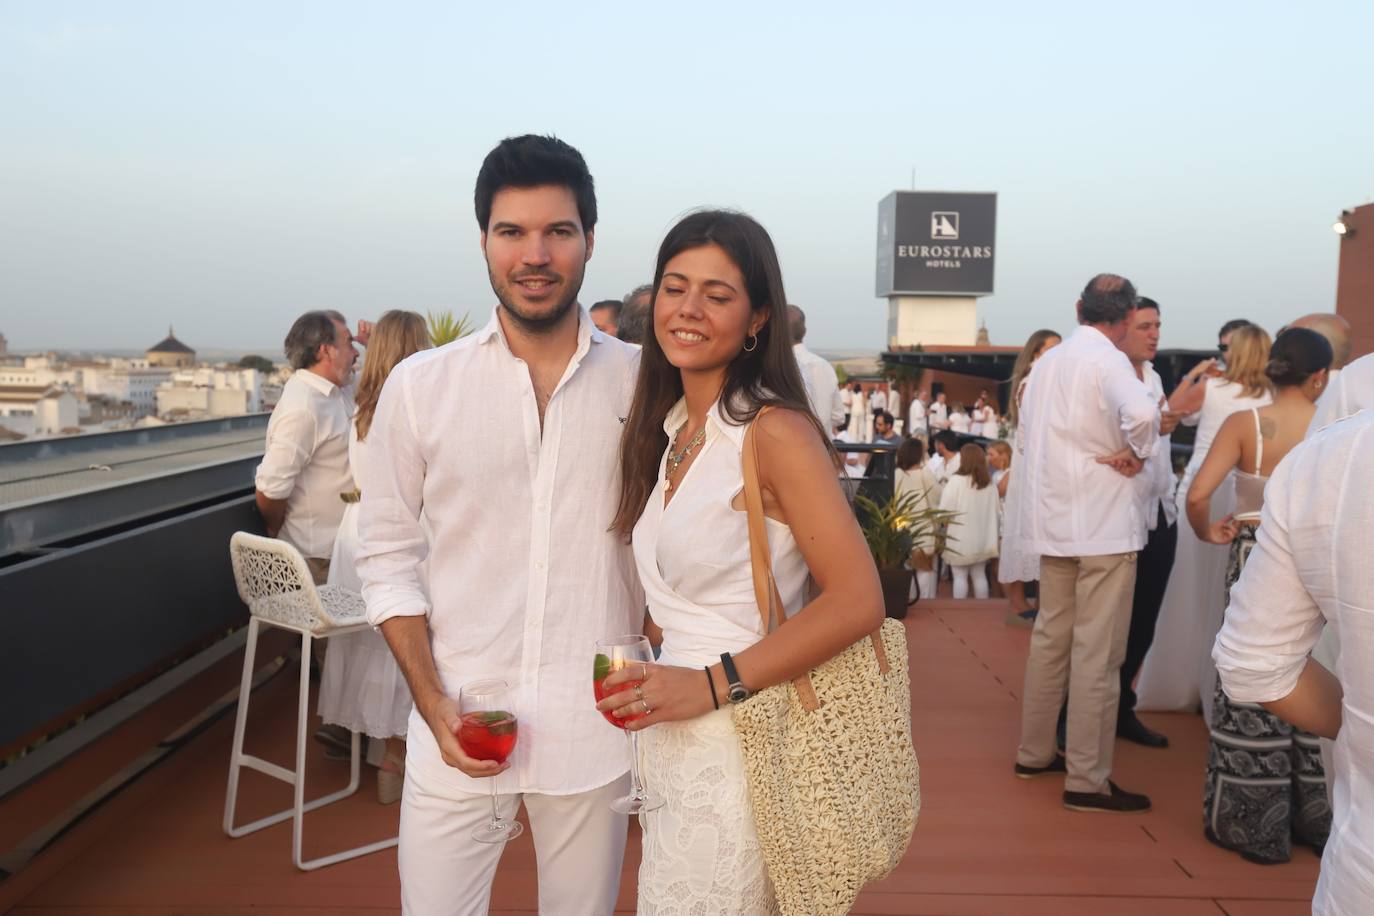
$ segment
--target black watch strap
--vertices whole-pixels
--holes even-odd
[[[724,674],[728,683],[727,697],[731,703],[741,703],[753,694],[742,684],[732,656],[728,652],[720,654]]]

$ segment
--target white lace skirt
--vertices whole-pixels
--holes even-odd
[[[1003,518],[997,579],[1002,584],[1039,581],[1040,573],[1040,556],[1027,550],[1016,500],[1020,494],[1016,493],[1017,478],[1014,472],[1008,483],[1008,490]]]
[[[643,852],[639,875],[638,916],[775,916],[778,911],[757,838],[741,750],[728,707],[688,721],[658,724],[640,733],[641,774],[646,786],[666,798],[663,808],[639,816],[643,834]]]
[[[372,629],[328,638],[319,694],[318,712],[325,723],[339,725],[375,738],[405,737],[413,698],[384,637]],[[357,503],[347,506],[337,537],[331,559],[329,582],[357,591],[362,589],[355,569],[358,507]]]

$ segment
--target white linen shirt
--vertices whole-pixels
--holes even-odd
[[[1041,356],[1029,377],[1020,411],[1018,475],[1027,488],[1018,508],[1028,552],[1045,556],[1072,557],[1110,555],[1138,551],[1145,545],[1146,533],[1137,483],[1096,460],[1129,446],[1138,457],[1148,460],[1158,448],[1159,409],[1156,402],[1123,353],[1096,328],[1081,324],[1069,338]]]
[[[481,331],[439,348],[420,352],[398,365],[386,382],[367,441],[369,457],[361,484],[359,569],[370,622],[375,626],[393,617],[427,615],[434,661],[446,694],[457,699],[462,684],[482,678],[499,677],[512,685],[520,729],[511,769],[500,777],[500,791],[568,795],[604,786],[628,770],[624,733],[607,723],[595,708],[591,682],[595,639],[642,631],[645,605],[629,545],[609,530],[619,499],[619,442],[630,401],[639,352],[596,329],[585,311],[580,312],[577,350],[547,405],[542,429],[527,364],[511,352],[496,314]],[[412,713],[407,766],[418,766],[457,793],[487,793],[489,785],[444,764],[430,730],[417,711]],[[428,557],[428,593],[420,571]]]
[[[1157,451],[1146,460],[1145,465],[1135,479],[1139,488],[1143,515],[1147,531],[1154,531],[1158,524],[1159,510],[1162,506],[1167,526],[1175,525],[1177,521],[1176,491],[1178,480],[1173,468],[1171,437],[1160,435]],[[1146,361],[1141,368],[1145,383],[1157,404],[1166,399],[1162,380],[1150,361]]]
[[[305,557],[329,559],[346,505],[339,496],[355,488],[348,457],[348,444],[354,405],[350,396],[330,381],[307,369],[292,373],[269,420],[264,457],[255,474],[255,488],[272,500],[287,500],[287,511],[279,536],[296,547]]]
[[[810,351],[801,343],[796,343],[793,349],[814,412],[828,434],[833,434],[836,429],[844,425],[846,409],[841,398],[837,373],[829,361]]]
[[[1333,823],[1323,856],[1313,907],[1315,916],[1358,916],[1374,909],[1374,571],[1367,539],[1374,524],[1374,488],[1369,485],[1369,455],[1374,447],[1374,410],[1334,423],[1292,450],[1269,477],[1256,544],[1235,587],[1212,653],[1225,692],[1236,702],[1264,703],[1290,695],[1324,626],[1337,628],[1343,646],[1333,672],[1343,686],[1342,723],[1334,745]]]
[[[1374,354],[1368,354],[1350,363],[1342,370],[1331,370],[1326,389],[1317,402],[1316,409],[1308,431],[1309,435],[1337,420],[1367,408],[1374,407]]]

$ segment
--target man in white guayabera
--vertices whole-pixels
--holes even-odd
[[[370,621],[381,628],[413,692],[400,829],[399,864],[405,913],[486,914],[502,844],[478,842],[471,834],[492,818],[491,780],[502,817],[511,819],[524,803],[537,855],[540,913],[603,916],[614,909],[628,825],[609,805],[627,790],[629,761],[624,736],[597,713],[591,689],[595,640],[642,631],[645,604],[629,547],[610,531],[619,496],[618,445],[632,393],[637,350],[599,331],[576,301],[593,248],[596,205],[592,178],[580,152],[552,137],[525,136],[504,140],[485,158],[474,195],[482,246],[498,305],[486,327],[449,345],[417,354],[398,365],[385,384],[369,437],[370,459],[363,472],[358,565]],[[460,687],[488,677],[506,681],[519,735],[506,764],[468,756],[457,739]]]
[[[1039,359],[1021,400],[1018,469],[1028,487],[1017,511],[1030,551],[1041,556],[1040,611],[1034,625],[1023,693],[1022,732],[1014,772],[1024,778],[1065,772],[1064,805],[1072,810],[1116,812],[1148,811],[1149,798],[1122,790],[1110,781],[1119,693],[1119,674],[1126,652],[1138,553],[1146,543],[1146,527],[1134,477],[1159,446],[1160,411],[1156,400],[1118,346],[1126,337],[1139,302],[1134,287],[1122,277],[1103,273],[1088,283],[1077,304],[1079,327],[1069,338]],[[1056,756],[1055,725],[1068,688],[1067,757]]]

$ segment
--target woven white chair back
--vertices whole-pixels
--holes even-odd
[[[231,557],[238,593],[253,615],[268,621],[318,634],[331,629],[365,623],[365,606],[360,596],[342,587],[327,585],[317,589],[304,558],[295,547],[284,541],[239,531],[231,537]]]

